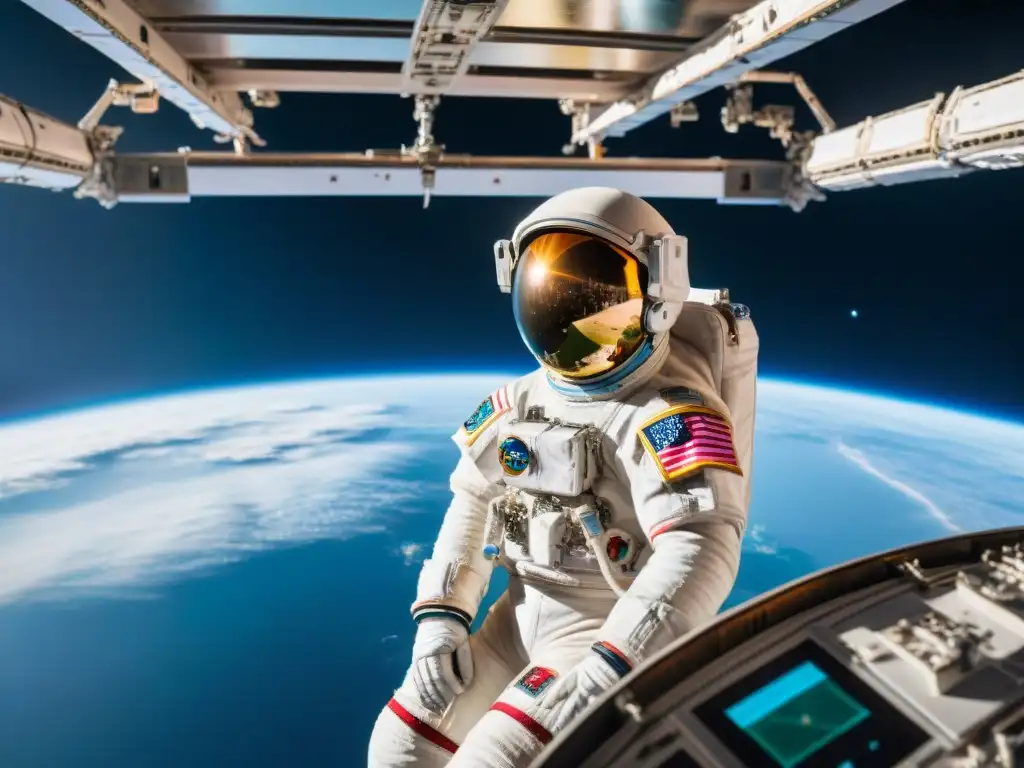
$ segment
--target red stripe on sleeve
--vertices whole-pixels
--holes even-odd
[[[388,703],[388,708],[393,712],[408,726],[416,733],[437,746],[453,754],[457,751],[458,745],[454,742],[429,725],[418,719],[405,709],[396,699],[392,698]]]
[[[683,517],[674,518],[661,522],[652,528],[648,537],[651,542],[658,536],[664,533],[671,531],[683,522]]]
[[[552,734],[538,722],[524,712],[506,703],[498,701],[492,706],[491,710],[501,712],[511,717],[522,725],[536,738],[544,745],[548,744],[552,738]]]

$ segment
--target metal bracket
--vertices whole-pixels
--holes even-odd
[[[908,577],[920,588],[928,588],[934,583],[934,579],[923,570],[917,558],[896,563],[896,568],[902,573]]]
[[[831,133],[837,125],[800,75],[792,73],[755,71],[744,74],[736,83],[726,86],[729,95],[721,113],[722,126],[728,133],[737,133],[741,125],[749,124],[768,129],[771,137],[779,140],[786,151],[786,158],[793,170],[786,202],[793,210],[799,212],[811,201],[824,201],[825,194],[806,178],[803,170],[812,150],[813,141],[818,134],[813,131],[802,132],[794,131],[795,111],[793,106],[767,105],[757,111],[753,107],[753,82],[793,85],[817,119],[823,133]]]
[[[671,109],[669,114],[671,127],[676,128],[687,122],[697,122],[699,119],[699,111],[696,104],[690,100],[674,105]]]
[[[403,67],[403,91],[407,94],[427,94],[438,95],[448,90],[454,82],[466,72],[473,51],[503,13],[509,0],[425,0],[412,33],[410,54]]]
[[[280,106],[280,97],[276,90],[249,89],[248,93],[249,99],[253,107],[258,108],[273,109]]]
[[[153,114],[159,110],[159,94],[151,83],[121,83],[111,78],[105,91],[85,115],[77,122],[77,128],[87,135],[88,142],[95,159],[90,175],[75,189],[74,196],[78,199],[91,198],[96,200],[106,209],[113,208],[117,203],[113,166],[114,146],[123,132],[123,127],[101,125],[100,122],[111,106],[127,106],[137,114]]]
[[[123,129],[101,126],[100,122],[111,106],[128,106],[135,114],[154,114],[159,110],[160,96],[153,83],[121,83],[111,78],[105,91],[93,106],[77,124],[79,129],[91,136],[94,142],[93,150],[97,153],[97,159],[110,150]],[[252,132],[235,135],[215,134],[214,141],[218,143],[232,143],[237,155],[247,155],[250,141],[258,146],[265,146],[265,141]],[[273,107],[280,103],[272,101],[278,97],[274,92],[253,91],[249,93],[255,106]],[[85,195],[90,196],[96,191],[87,179]],[[101,202],[109,196],[104,194]]]
[[[645,716],[641,705],[635,701],[632,691],[627,689],[615,697],[615,706],[621,713],[627,716],[636,724],[643,724]]]
[[[101,154],[98,153],[90,175],[75,189],[73,194],[76,199],[94,199],[105,209],[112,209],[118,202],[114,179],[114,155],[112,151]]]
[[[816,134],[812,131],[792,133],[786,152],[786,159],[792,169],[790,181],[785,200],[786,204],[796,212],[802,211],[810,201],[821,202],[826,199],[825,193],[808,179],[805,174],[804,169],[813,149],[813,141]]]
[[[771,137],[778,139],[787,149],[795,136],[793,130],[795,109],[791,106],[767,105],[758,111],[753,108],[753,83],[792,84],[815,116],[824,134],[835,130],[835,123],[801,76],[795,73],[767,72],[756,71],[743,74],[736,83],[726,86],[729,95],[721,114],[723,128],[730,133],[736,133],[741,125],[750,124],[769,129]]]
[[[418,124],[417,139],[411,148],[402,146],[401,153],[406,156],[414,157],[420,169],[422,187],[424,192],[423,203],[424,210],[429,207],[431,192],[435,185],[437,164],[444,152],[444,146],[435,142],[433,132],[434,113],[439,104],[439,97],[435,95],[416,95],[413,115]]]
[[[84,115],[77,125],[80,130],[87,132],[93,132],[98,126],[108,109],[112,106],[128,106],[135,114],[155,114],[159,108],[159,93],[151,83],[121,83],[111,78],[106,89],[90,110]]]
[[[586,142],[576,142],[571,138],[584,130],[590,121],[590,103],[576,104],[572,99],[561,99],[558,107],[563,114],[571,118],[570,141],[562,146],[562,154],[566,156],[573,156],[578,145]],[[597,136],[586,141],[589,147],[592,141],[594,146],[600,145],[603,137]]]

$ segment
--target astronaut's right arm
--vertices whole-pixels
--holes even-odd
[[[415,602],[412,607],[413,619],[419,623],[429,617],[446,617],[459,621],[469,630],[488,587],[494,564],[482,554],[489,502],[501,491],[483,476],[474,458],[465,449],[449,481],[454,496],[445,515],[430,558],[424,564],[420,573]]]
[[[439,716],[451,702],[473,680],[473,663],[468,641],[470,628],[489,584],[494,564],[484,556],[483,547],[490,501],[500,494],[496,476],[486,477],[488,449],[494,451],[498,424],[510,409],[507,388],[502,388],[485,399],[452,438],[460,450],[460,459],[451,476],[452,501],[445,515],[430,557],[424,564],[420,573],[416,598],[411,610],[417,626],[410,679],[418,700],[429,712]]]
[[[421,569],[412,615],[417,625],[409,679],[414,689],[417,703],[436,716],[440,716],[455,697],[466,689],[474,677],[473,661],[468,641],[471,626],[487,589],[494,564],[483,555],[483,540],[491,489],[471,456],[464,452],[451,477],[452,501],[445,515],[431,555]]]

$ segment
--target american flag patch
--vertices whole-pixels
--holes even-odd
[[[493,393],[479,405],[472,415],[463,424],[460,431],[467,445],[471,445],[499,416],[510,408],[507,387],[502,387]]]
[[[718,468],[742,474],[735,451],[730,423],[719,413],[706,407],[682,405],[672,407],[658,414],[641,427],[638,433],[642,443],[654,460],[665,481],[671,481],[691,474],[705,468]]]

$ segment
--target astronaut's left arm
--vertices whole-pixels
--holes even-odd
[[[639,663],[674,639],[713,619],[733,587],[738,569],[742,537],[746,522],[746,486],[739,471],[715,467],[699,468],[689,475],[665,481],[650,454],[641,448],[621,462],[629,480],[638,520],[653,551],[643,568],[612,610],[603,627],[601,639],[620,652],[629,668]]]
[[[630,489],[636,515],[652,553],[638,575],[613,608],[604,625],[600,638],[611,653],[599,648],[621,675],[675,638],[713,619],[734,585],[739,563],[741,541],[747,522],[748,486],[734,448],[730,456],[714,461],[697,459],[669,466],[635,425],[622,438],[614,457],[614,469]],[[733,441],[728,414],[708,411],[711,418],[721,417],[722,429],[729,431],[728,440]]]

